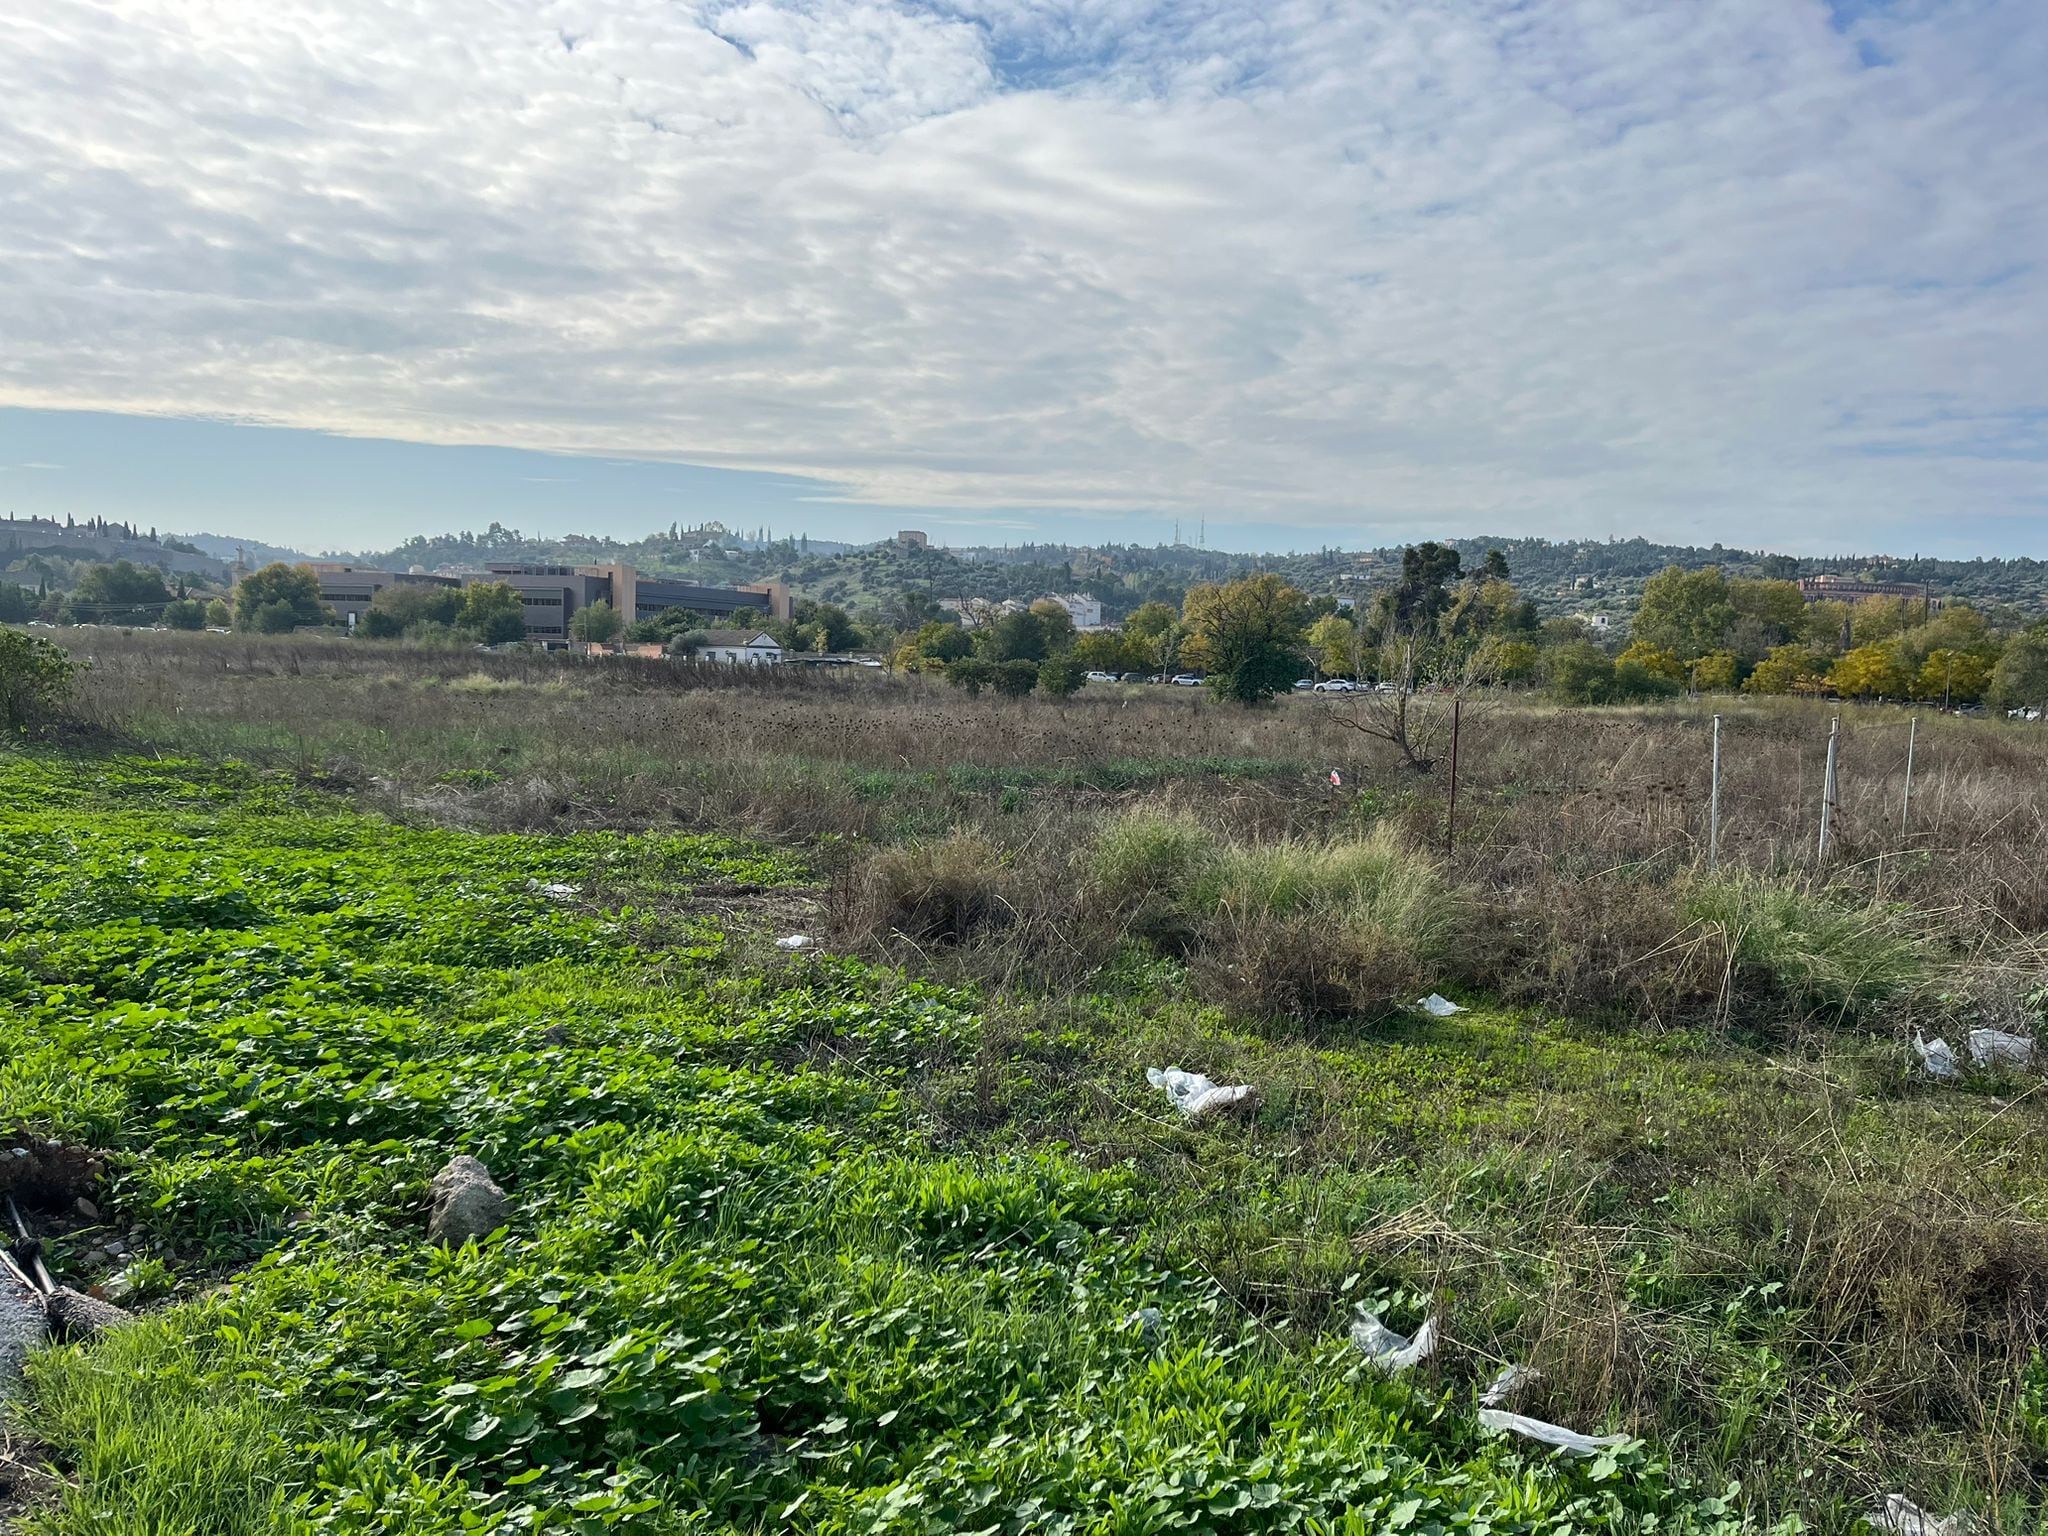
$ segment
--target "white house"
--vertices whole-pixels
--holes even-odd
[[[782,647],[769,633],[737,630],[708,630],[703,632],[703,640],[695,652],[697,659],[742,664],[767,664],[779,662],[783,655]]]
[[[1054,596],[1050,600],[1059,604],[1067,610],[1076,628],[1081,630],[1098,629],[1103,625],[1102,605],[1099,600],[1084,594],[1076,593]]]

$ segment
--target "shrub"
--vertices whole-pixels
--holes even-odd
[[[1069,697],[1080,689],[1086,681],[1086,669],[1081,661],[1070,652],[1063,652],[1040,663],[1037,670],[1037,686],[1042,692],[1057,698]]]
[[[1924,946],[1902,928],[1894,914],[1874,904],[1846,907],[1827,895],[1785,882],[1732,873],[1698,880],[1683,895],[1680,908],[1685,918],[1719,936],[1734,967],[1762,976],[1811,1012],[1852,1016],[1912,989],[1927,977],[1929,962]]]
[[[973,834],[956,833],[939,840],[881,852],[868,867],[866,883],[870,925],[875,929],[897,933],[921,942],[958,942],[1008,924],[1017,909],[1010,898],[1010,877],[997,848]]]
[[[66,717],[78,667],[66,651],[46,639],[10,629],[0,629],[0,729],[16,734],[43,730]]]
[[[1306,1017],[1383,1007],[1413,982],[1448,963],[1463,923],[1464,901],[1429,859],[1403,844],[1392,828],[1382,826],[1358,841],[1241,846],[1226,843],[1190,817],[1146,813],[1124,817],[1099,833],[1090,855],[1089,876],[1094,890],[1124,914],[1129,930],[1164,946],[1189,951],[1209,990],[1245,1009]]]
[[[162,610],[162,622],[168,629],[195,631],[204,629],[206,621],[206,605],[196,598],[181,598],[167,603]]]
[[[963,688],[970,697],[976,696],[994,681],[995,669],[992,663],[976,657],[969,656],[954,660],[946,665],[946,675],[949,682],[955,686]]]
[[[1156,895],[1185,896],[1217,858],[1221,840],[1198,821],[1186,815],[1141,812],[1125,815],[1109,823],[1096,837],[1089,858],[1089,872],[1095,887],[1114,904],[1134,905]]]
[[[1030,660],[1014,659],[994,664],[992,679],[996,692],[1008,697],[1023,697],[1033,691],[1039,680],[1039,663]]]

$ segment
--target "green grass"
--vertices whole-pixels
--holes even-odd
[[[1786,880],[1731,874],[1697,879],[1682,894],[1681,911],[1686,919],[1718,938],[1733,964],[1765,973],[1790,998],[1811,1012],[1837,1019],[1852,1018],[1927,983],[1933,971],[1927,945],[1910,933],[1905,916],[1867,901],[1846,901],[1824,890],[1811,889]]]
[[[1362,1370],[1335,1316],[1298,1326],[1257,1302],[1210,1231],[1230,1213],[1138,1145],[1208,1146],[1216,1169],[1268,1169],[1236,1194],[1230,1241],[1302,1230],[1305,1189],[1275,1176],[1262,1125],[1246,1143],[1166,1126],[1148,1100],[1105,1122],[1135,1140],[1128,1154],[1008,1134],[954,1135],[928,1098],[996,1052],[1030,1086],[1043,1057],[1116,1086],[1166,1039],[1133,1019],[1127,1044],[994,1045],[978,1000],[852,960],[800,957],[752,970],[690,900],[701,881],[800,879],[792,861],[724,838],[493,836],[387,825],[313,791],[242,770],[186,764],[0,757],[0,1120],[107,1146],[120,1172],[106,1209],[183,1277],[178,1301],[133,1335],[42,1356],[25,1411],[71,1485],[41,1531],[817,1531],[1734,1531],[1721,1497],[1689,1490],[1647,1446],[1581,1465],[1522,1450],[1478,1431],[1458,1373],[1390,1383]],[[423,1242],[424,1181],[455,1151],[481,1156],[510,1190],[516,1213],[504,1236],[448,1254]],[[67,1279],[97,1281],[78,1248],[58,1246]],[[1164,1318],[1156,1334],[1129,1320],[1148,1305]],[[573,901],[532,885],[577,884]]]

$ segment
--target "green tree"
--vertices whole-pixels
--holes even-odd
[[[1552,649],[1545,658],[1545,676],[1550,693],[1561,702],[1577,704],[1595,704],[1607,702],[1614,693],[1615,664],[1599,646],[1589,641],[1579,640]]]
[[[519,592],[506,583],[478,582],[463,588],[455,626],[485,644],[493,645],[519,641],[525,637],[524,611]]]
[[[82,575],[71,597],[80,622],[126,623],[155,621],[172,596],[159,571],[122,560],[89,567]]]
[[[230,627],[233,621],[233,613],[228,603],[224,599],[216,598],[209,601],[206,606],[206,623],[209,628],[224,629]]]
[[[1326,676],[1354,677],[1358,669],[1360,636],[1357,628],[1349,617],[1339,613],[1329,613],[1319,618],[1309,627],[1306,637],[1307,649],[1318,670]]]
[[[0,623],[24,624],[34,616],[37,608],[37,598],[33,590],[10,582],[0,582]]]
[[[1992,657],[1975,650],[1960,651],[1943,648],[1929,652],[1916,673],[1912,692],[1915,699],[1966,704],[1981,700],[1991,685],[1995,664]]]
[[[1727,581],[1727,598],[1738,617],[1753,620],[1774,644],[1785,643],[1797,637],[1803,630],[1806,604],[1803,593],[1794,581],[1737,578]]]
[[[1036,663],[1050,653],[1050,647],[1045,626],[1038,614],[1027,610],[1005,614],[983,633],[986,658],[992,662],[1025,661]]]
[[[46,639],[13,629],[0,629],[0,728],[13,735],[41,731],[65,718],[78,667],[67,651]]]
[[[1113,632],[1102,631],[1077,636],[1071,654],[1085,669],[1117,673],[1134,670],[1145,663],[1131,654],[1131,647],[1123,635]]]
[[[1475,681],[1492,684],[1519,685],[1534,681],[1539,673],[1543,653],[1532,640],[1493,635],[1486,638],[1474,654],[1472,661],[1472,674]]]
[[[1911,691],[1913,676],[1903,667],[1892,646],[1874,643],[1859,646],[1839,657],[1828,672],[1828,683],[1838,693],[1846,697],[1868,698],[1875,697],[1903,698]]]
[[[1076,637],[1076,631],[1072,615],[1064,605],[1050,599],[1042,599],[1031,603],[1029,611],[1039,624],[1045,640],[1045,655],[1050,656],[1071,647]]]
[[[1415,633],[1434,628],[1452,601],[1448,586],[1461,575],[1461,557],[1456,549],[1430,540],[1403,550],[1401,576],[1394,587],[1381,594],[1376,611],[1377,627],[1382,635]]]
[[[1199,647],[1214,693],[1244,703],[1254,703],[1289,689],[1299,672],[1306,605],[1302,594],[1273,573],[1264,573],[1225,584],[1205,584],[1190,590],[1183,605],[1183,621],[1189,633],[1189,648]]]
[[[1085,684],[1087,667],[1072,650],[1052,655],[1038,664],[1036,678],[1038,689],[1052,697],[1065,698],[1078,691]]]
[[[1682,685],[1687,678],[1688,667],[1675,654],[1638,637],[1616,659],[1615,666],[1634,665],[1651,675]]]
[[[847,610],[832,603],[803,598],[793,605],[791,621],[777,632],[777,637],[788,649],[821,654],[841,652],[858,647],[862,637]]]
[[[570,620],[570,631],[573,638],[592,643],[608,643],[616,638],[623,626],[621,615],[609,601],[600,599],[578,611]]]
[[[1999,659],[1993,672],[1988,698],[2000,709],[2048,708],[2048,634],[2037,629],[2010,640]]]
[[[1670,653],[1684,664],[1725,646],[1738,615],[1722,573],[1716,566],[1690,572],[1672,565],[1647,581],[1631,629],[1632,639]]]
[[[920,657],[937,662],[951,662],[970,655],[973,649],[972,638],[958,623],[928,621],[918,627],[911,643]]]
[[[461,588],[436,582],[395,582],[378,589],[358,628],[362,628],[374,618],[378,621],[367,631],[373,639],[419,630],[424,625],[453,626],[461,615],[465,594]]]
[[[1142,668],[1166,670],[1174,666],[1182,633],[1181,614],[1175,606],[1161,601],[1148,601],[1135,610],[1125,621],[1123,631],[1126,642]]]
[[[270,564],[243,578],[234,590],[234,624],[240,630],[263,633],[285,633],[302,626],[315,626],[333,623],[333,613],[321,603],[317,578],[309,566],[280,563]]]
[[[1924,606],[1920,600],[1895,597],[1871,596],[1856,601],[1850,609],[1852,638],[1855,647],[1874,645],[1900,635],[1917,624],[1924,614]]]
[[[196,631],[204,628],[206,621],[206,605],[198,599],[184,598],[174,600],[166,604],[162,611],[161,620],[166,627],[177,630]]]
[[[1731,651],[1716,651],[1699,658],[1690,669],[1692,686],[1702,691],[1732,691],[1736,688],[1739,676],[1739,658]]]
[[[1809,647],[1832,655],[1849,648],[1851,642],[1852,616],[1850,604],[1839,600],[1827,599],[1808,604],[1804,615],[1803,638]]]
[[[1830,660],[1825,653],[1803,645],[1787,644],[1772,649],[1743,682],[1743,691],[1754,694],[1777,695],[1819,692],[1827,686],[1826,675]]]

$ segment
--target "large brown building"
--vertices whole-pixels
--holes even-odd
[[[676,608],[717,620],[752,614],[756,623],[790,618],[791,599],[788,587],[777,582],[721,588],[665,578],[643,576],[626,564],[578,566],[531,563],[490,564],[484,571],[447,575],[397,572],[318,563],[312,567],[320,583],[322,600],[335,610],[342,623],[352,627],[370,607],[377,591],[394,584],[421,583],[458,587],[485,582],[508,585],[520,595],[529,640],[566,640],[575,613],[600,601],[610,602],[629,625]]]
[[[1798,578],[1797,584],[1807,602],[1830,600],[1853,602],[1870,597],[1905,599],[1920,603],[1929,614],[1943,608],[1943,599],[1933,596],[1925,585],[1878,581],[1823,573],[1818,575]]]

